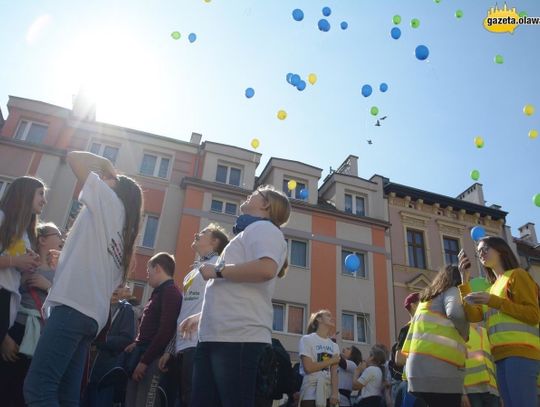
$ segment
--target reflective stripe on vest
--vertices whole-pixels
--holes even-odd
[[[491,393],[498,394],[495,369],[493,358],[490,352],[490,345],[486,329],[479,325],[471,324],[469,334],[469,340],[467,344],[468,352],[467,350],[466,371],[464,383],[467,394],[486,392],[486,386],[489,386]]]
[[[432,302],[420,302],[413,318],[407,337],[403,346],[402,352],[407,355],[413,353],[427,355],[459,367],[464,367],[466,356],[466,348],[464,340],[458,332],[451,320],[440,313],[435,312],[430,309]]]
[[[540,344],[539,329],[538,325],[529,325],[496,309],[490,308],[484,315],[484,319],[487,323],[487,329],[492,349],[500,346],[515,345],[527,346],[540,351]],[[509,270],[499,277],[490,289],[490,293],[498,296],[504,299],[508,299],[507,292],[508,284],[511,277],[515,270]]]

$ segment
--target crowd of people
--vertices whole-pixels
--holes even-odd
[[[537,407],[537,384],[540,371],[540,358],[538,286],[518,262],[509,245],[499,237],[484,237],[477,242],[477,253],[491,287],[487,292],[472,292],[470,281],[470,259],[462,250],[458,265],[443,266],[427,288],[406,298],[404,305],[411,317],[389,352],[384,343],[372,346],[365,358],[356,346],[339,347],[334,317],[327,308],[311,314],[305,335],[299,340],[299,361],[294,365],[279,341],[271,337],[273,317],[272,299],[277,278],[283,278],[287,270],[287,244],[280,228],[290,219],[291,207],[286,195],[270,186],[260,186],[243,202],[230,239],[220,226],[212,223],[196,233],[191,246],[197,259],[178,287],[174,280],[176,265],[173,254],[158,252],[147,263],[148,284],[154,289],[140,316],[129,301],[130,293],[125,281],[133,267],[132,256],[139,229],[143,199],[142,190],[135,180],[119,174],[109,160],[86,152],[73,151],[66,158],[82,188],[79,197],[83,207],[66,238],[55,224],[40,222],[39,217],[46,203],[46,186],[36,178],[25,176],[13,181],[0,202],[0,403],[4,406],[112,406],[253,407],[400,406]]]

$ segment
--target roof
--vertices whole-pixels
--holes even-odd
[[[279,160],[300,165],[309,167],[311,168],[322,172],[323,170],[320,168],[299,161],[287,159],[276,157],[270,157],[264,168],[260,174],[258,178],[262,180],[265,176],[266,171],[271,167],[271,164],[270,164],[272,160]]]

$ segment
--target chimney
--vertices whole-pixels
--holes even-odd
[[[335,172],[338,173],[347,175],[358,176],[358,157],[353,155],[349,155],[347,158],[339,167]]]
[[[94,99],[89,92],[85,87],[80,87],[78,94],[73,96],[72,101],[72,116],[78,119],[90,121],[96,121],[96,103]]]
[[[198,133],[192,132],[190,140],[190,143],[199,145],[201,141],[202,137],[202,135]]]
[[[535,224],[530,222],[529,222],[524,225],[518,228],[518,229],[520,233],[520,238],[534,245],[538,244],[538,242],[535,230]]]
[[[482,184],[475,183],[465,191],[458,196],[457,199],[477,204],[484,206],[485,202],[483,192]]]

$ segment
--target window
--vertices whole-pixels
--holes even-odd
[[[115,164],[119,150],[120,148],[109,145],[104,144],[97,142],[92,142],[90,148],[90,152],[95,153],[93,154],[99,155],[108,159],[114,164]]]
[[[228,202],[216,199],[213,199],[211,203],[211,211],[213,212],[224,213],[235,216],[237,215],[237,209],[238,205],[237,204],[232,202]]]
[[[7,188],[10,184],[10,182],[4,180],[0,180],[0,199],[2,198],[4,194],[7,189]]]
[[[370,343],[369,320],[369,315],[365,314],[349,313],[344,312],[342,315],[342,336],[343,340],[345,340],[363,343]]]
[[[289,261],[290,265],[300,267],[307,267],[307,242],[298,240],[287,239],[288,244],[290,252],[290,257]]]
[[[240,186],[241,178],[241,169],[232,167],[225,166],[221,164],[217,166],[216,175],[216,182],[219,182],[237,186]]]
[[[145,153],[141,165],[140,170],[140,174],[150,176],[162,178],[168,178],[169,174],[170,158]]]
[[[145,215],[143,232],[142,237],[141,246],[148,248],[154,248],[156,239],[159,219],[157,216],[149,215]]]
[[[365,198],[358,196],[349,194],[345,194],[345,212],[347,213],[354,214],[360,216],[365,216]]]
[[[302,335],[304,332],[304,323],[305,325],[304,316],[304,307],[305,306],[281,303],[273,303],[273,329],[274,331],[290,333]]]
[[[408,260],[409,266],[419,268],[425,269],[426,268],[423,232],[414,230],[407,229]]]
[[[456,239],[447,237],[443,237],[444,252],[445,256],[445,261],[447,265],[455,264],[456,266],[458,263],[458,254],[460,249],[459,246],[459,241]]]
[[[289,190],[288,185],[288,183],[292,180],[284,178],[283,181],[282,189],[285,194],[290,198],[298,199],[302,199],[300,191],[303,189],[307,189],[306,184],[298,181],[296,181],[296,187],[294,191]]]
[[[346,249],[342,249],[341,254],[341,260],[342,274],[356,277],[367,278],[367,273],[365,259],[365,255],[366,254]],[[345,266],[345,260],[347,256],[352,254],[356,254],[360,260],[360,265],[359,269],[355,272],[348,270]]]
[[[26,141],[31,143],[35,143],[39,144],[42,143],[46,136],[48,128],[48,125],[25,120],[21,120],[17,129],[15,137],[17,139]]]

